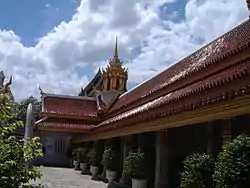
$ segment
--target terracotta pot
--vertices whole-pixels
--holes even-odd
[[[132,179],[132,188],[147,188],[147,181],[145,180]]]
[[[86,172],[88,165],[87,163],[80,163],[80,167],[82,171],[82,172]]]
[[[106,177],[110,183],[111,182],[114,181],[117,177],[117,172],[116,171],[106,170]]]
[[[90,166],[90,171],[92,175],[92,177],[96,176],[98,174],[99,168],[98,166]]]

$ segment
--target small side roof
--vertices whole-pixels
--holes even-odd
[[[97,118],[97,107],[95,98],[89,97],[84,97],[76,96],[78,97],[69,96],[53,95],[49,94],[45,94],[43,97],[42,104],[42,114],[45,116],[55,116],[70,117],[75,118],[73,117],[84,118],[91,118],[89,119]]]

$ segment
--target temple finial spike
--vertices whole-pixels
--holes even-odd
[[[43,95],[44,93],[41,87],[40,86],[39,84],[40,95]]]
[[[115,46],[114,57],[118,58],[118,43],[117,45],[118,41],[117,43],[117,37],[116,35]]]

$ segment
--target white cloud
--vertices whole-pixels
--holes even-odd
[[[206,43],[237,25],[243,20],[247,18],[247,9],[244,1],[226,0],[202,0],[204,1],[192,0],[188,1],[185,10],[186,19],[179,23],[175,23],[167,20],[161,20],[159,16],[159,6],[165,3],[179,2],[172,0],[128,0],[124,1],[110,0],[82,0],[77,12],[69,22],[63,22],[52,31],[45,36],[39,39],[38,43],[33,47],[24,47],[20,41],[20,37],[16,36],[13,31],[0,31],[0,60],[1,68],[9,75],[14,75],[13,92],[16,99],[24,98],[30,95],[39,96],[38,85],[41,85],[45,92],[50,92],[64,94],[75,94],[79,91],[80,87],[88,83],[89,79],[85,75],[96,70],[98,65],[102,65],[112,56],[113,50],[114,36],[119,35],[120,51],[121,57],[123,57],[129,69],[129,79],[130,83],[139,83],[160,71],[161,71],[181,58],[187,55],[202,45],[196,41],[202,41]],[[86,69],[81,76],[75,71],[77,66],[81,66]],[[134,47],[140,47],[140,54],[132,55]],[[134,56],[134,59],[127,58]]]

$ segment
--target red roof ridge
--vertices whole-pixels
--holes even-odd
[[[43,94],[44,99],[46,97],[52,97],[56,98],[69,99],[84,100],[96,101],[95,97],[80,96],[63,95],[59,94],[51,94],[45,93],[47,94]]]

